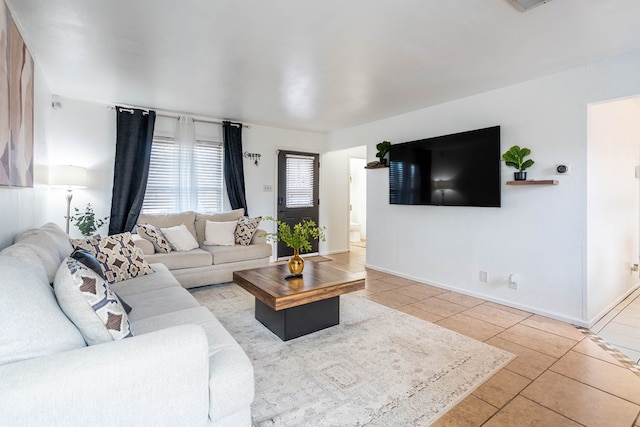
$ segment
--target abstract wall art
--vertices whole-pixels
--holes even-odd
[[[16,25],[4,1],[0,2],[0,186],[33,187],[33,160],[34,156],[33,125],[34,66],[32,58]]]

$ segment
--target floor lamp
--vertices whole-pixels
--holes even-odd
[[[69,235],[70,215],[70,206],[73,195],[73,189],[87,187],[87,169],[79,166],[65,165],[55,166],[50,169],[50,184],[59,187],[63,187],[67,189],[66,196],[67,205],[66,218],[66,231]]]

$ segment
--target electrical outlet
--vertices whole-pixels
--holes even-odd
[[[271,185],[264,185],[263,188],[263,192],[272,192],[273,190],[273,186]]]
[[[508,287],[511,289],[517,290],[518,288],[518,284],[516,279],[515,274],[510,274],[509,277],[509,282]]]
[[[480,282],[484,283],[488,283],[488,273],[484,271],[480,271],[479,274],[479,278]]]

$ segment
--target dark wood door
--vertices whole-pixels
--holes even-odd
[[[286,223],[292,227],[297,223],[310,219],[318,225],[319,217],[319,154],[288,151],[278,151],[278,182],[277,205],[277,219]],[[293,255],[293,250],[280,242],[277,246],[277,257],[286,257]],[[311,252],[318,252],[318,241],[313,241]]]

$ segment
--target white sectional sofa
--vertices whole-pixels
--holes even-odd
[[[134,238],[138,246],[143,249],[146,259],[150,262],[157,262],[165,264],[181,285],[186,288],[229,282],[233,281],[233,272],[241,270],[261,267],[269,265],[273,247],[266,240],[264,230],[257,230],[248,246],[239,245],[229,246],[205,246],[205,229],[207,220],[220,222],[227,221],[236,221],[242,217],[245,209],[238,209],[228,212],[213,214],[203,214],[189,211],[176,214],[156,215],[150,215],[140,214],[136,224],[150,224],[158,228],[165,228],[184,224],[189,231],[196,239],[200,247],[186,252],[157,253],[152,243],[134,234]]]
[[[133,308],[128,316],[133,337],[88,346],[79,330],[61,309],[51,284],[72,250],[68,236],[53,223],[18,235],[16,243],[0,252],[0,426],[251,426],[250,406],[254,396],[253,368],[246,354],[210,311],[200,305],[162,263],[150,264],[154,273],[114,283],[110,287]]]

